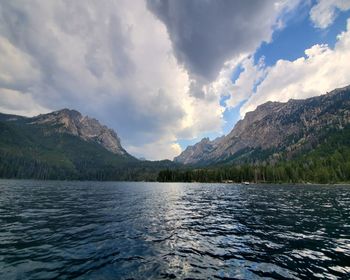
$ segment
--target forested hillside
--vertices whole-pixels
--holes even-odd
[[[75,135],[56,129],[61,128],[60,124],[53,125],[49,124],[33,124],[31,119],[2,114],[0,120],[0,178],[20,178],[74,180],[155,180],[160,169],[174,166],[173,162],[167,161],[152,162],[138,160],[127,153],[121,154],[116,154],[108,150],[96,142],[92,141],[87,141]]]
[[[172,170],[168,169],[164,170],[159,173],[158,180],[162,182],[169,182],[173,181],[180,182],[220,182],[225,181],[242,182],[246,181],[260,183],[350,183],[350,125],[340,130],[332,129],[324,132],[323,136],[313,148],[311,143],[305,150],[291,156],[287,151],[277,155],[277,159],[273,160],[260,160],[255,163],[231,164],[224,164],[202,168],[191,168]]]

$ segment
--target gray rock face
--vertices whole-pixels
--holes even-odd
[[[34,118],[33,124],[43,124],[47,125],[56,126],[56,131],[63,133],[68,133],[79,137],[86,141],[91,141],[96,143],[102,146],[109,151],[119,155],[126,155],[127,153],[121,145],[120,140],[117,134],[111,129],[105,126],[100,124],[98,120],[91,118],[87,116],[82,116],[78,111],[66,109],[56,111],[48,114],[40,115]]]
[[[266,150],[271,149],[294,149],[301,143],[318,137],[321,131],[328,128],[342,129],[346,125],[350,123],[350,86],[344,88],[338,89],[324,95],[303,100],[290,100],[286,103],[274,102],[268,102],[257,107],[255,111],[247,113],[244,119],[239,121],[228,135],[212,141],[206,138],[193,146],[190,146],[177,157],[173,161],[186,164],[211,163],[223,161],[242,153],[256,149]]]
[[[219,143],[219,141],[220,137],[213,141],[210,141],[209,138],[203,138],[201,141],[193,146],[188,146],[186,150],[173,160],[177,162],[185,164],[190,164],[195,163],[202,160],[204,154],[209,154],[217,148],[217,143]]]

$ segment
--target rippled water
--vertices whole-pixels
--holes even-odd
[[[211,279],[310,279],[314,278],[335,279],[350,279],[350,186],[251,186],[213,184],[107,183],[85,182],[49,182],[0,180],[0,279],[7,279],[161,279],[184,278]]]

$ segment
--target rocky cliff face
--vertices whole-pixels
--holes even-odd
[[[127,153],[121,145],[120,140],[116,133],[111,129],[105,126],[100,124],[96,119],[90,118],[87,116],[82,116],[78,111],[66,109],[56,111],[48,114],[40,115],[31,119],[31,124],[42,124],[49,125],[55,127],[55,130],[62,133],[68,133],[79,137],[86,141],[94,142],[102,146],[109,151],[115,154],[122,155],[126,155]]]
[[[189,147],[177,157],[173,160],[185,164],[196,164],[201,163],[206,164],[218,162],[236,158],[248,157],[255,150],[270,150],[279,151],[288,149],[291,150],[296,149],[304,143],[314,141],[320,136],[322,130],[332,128],[341,129],[346,125],[350,123],[350,86],[344,88],[338,89],[324,95],[303,100],[290,100],[286,103],[274,102],[268,102],[259,106],[255,111],[247,113],[244,119],[239,121],[233,129],[228,135],[216,140],[212,141],[205,139],[193,146]]]
[[[188,146],[187,149],[174,159],[176,162],[186,164],[190,164],[202,161],[204,155],[209,154],[219,147],[217,146],[220,142],[221,138],[218,138],[213,141],[210,141],[209,138],[203,138],[201,141],[193,146]]]

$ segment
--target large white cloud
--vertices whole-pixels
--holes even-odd
[[[348,0],[318,0],[317,4],[313,6],[311,10],[310,11],[310,17],[316,27],[321,28],[326,28],[332,24],[335,18],[338,11],[345,11],[350,9],[350,1]]]
[[[285,102],[291,99],[303,99],[308,97],[320,95],[336,88],[345,86],[350,84],[350,18],[347,23],[347,30],[338,35],[334,50],[327,45],[315,45],[305,51],[305,57],[301,57],[293,61],[284,60],[280,60],[273,66],[264,70],[266,73],[266,77],[258,87],[256,93],[252,95],[248,101],[241,107],[241,116],[244,116],[246,112],[254,110],[259,105],[268,101],[278,101]]]
[[[41,106],[35,101],[30,93],[23,94],[23,93],[15,90],[0,88],[0,95],[1,99],[0,106],[0,112],[3,113],[14,114],[23,116],[30,116],[37,115],[41,113],[47,113],[51,111],[46,108]]]
[[[259,60],[257,64],[254,63],[254,57],[250,57],[242,60],[240,67],[242,68],[242,72],[234,83],[231,83],[230,90],[230,99],[226,102],[228,107],[235,107],[243,101],[248,99],[252,94],[256,85],[266,76],[266,71],[263,57]]]

